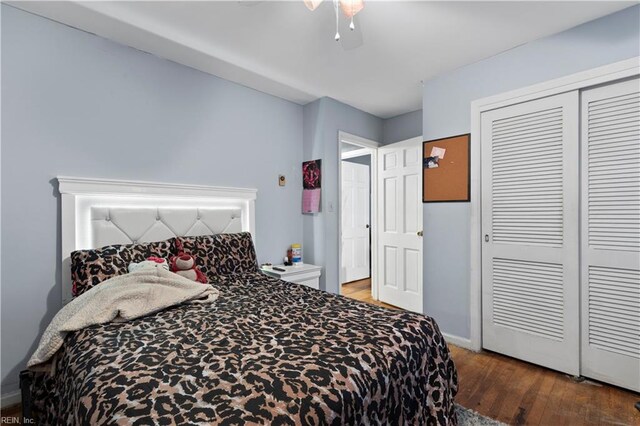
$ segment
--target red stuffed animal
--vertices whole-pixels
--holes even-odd
[[[187,254],[183,253],[177,256],[173,256],[170,260],[170,271],[189,279],[197,282],[204,283],[208,282],[206,277],[199,269],[196,265],[194,257]]]

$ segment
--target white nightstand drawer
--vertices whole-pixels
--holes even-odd
[[[317,277],[304,280],[300,280],[292,281],[289,282],[294,282],[300,284],[308,286],[315,289],[319,289],[319,274]]]
[[[274,266],[285,270],[283,271],[279,271],[271,269],[262,269],[262,272],[270,276],[281,279],[285,281],[305,285],[319,290],[319,279],[321,275],[322,267],[308,264],[304,264],[299,266],[288,266],[278,265]]]

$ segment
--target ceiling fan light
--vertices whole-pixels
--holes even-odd
[[[342,11],[347,18],[351,18],[354,16],[364,8],[364,0],[340,0],[340,6]]]
[[[323,0],[304,0],[304,4],[306,5],[309,10],[313,11],[321,4]]]

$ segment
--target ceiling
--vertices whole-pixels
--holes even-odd
[[[334,41],[335,19],[331,2],[326,1],[313,13],[300,1],[262,1],[190,2],[186,1],[8,2],[14,6],[232,81],[302,104],[328,96],[383,118],[391,117],[421,108],[422,98],[421,82],[457,68],[497,54],[527,42],[564,30],[635,4],[635,2],[479,2],[369,1],[356,19],[364,43],[359,47],[346,50]],[[345,26],[341,33],[346,45],[354,46],[353,34]]]

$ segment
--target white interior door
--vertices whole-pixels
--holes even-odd
[[[370,167],[366,165],[342,161],[342,202],[341,206],[342,216],[342,260],[341,283],[370,278]]]
[[[582,375],[598,379],[640,392],[640,108],[639,79],[586,90],[582,94],[582,205]]]
[[[482,186],[482,225],[484,238],[482,256],[483,345],[488,349],[574,375],[579,375],[579,283],[578,222],[579,214],[578,121],[579,97],[577,91],[506,107],[483,113],[481,118]]]
[[[423,211],[421,188],[422,170],[422,142],[421,137],[385,146],[378,149],[378,214],[380,227],[378,240],[379,300],[411,311],[422,312],[423,290],[423,243],[422,239]]]

